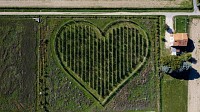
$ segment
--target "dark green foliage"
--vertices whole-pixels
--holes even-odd
[[[178,56],[170,55],[168,56],[162,57],[161,60],[162,65],[167,66],[173,69],[174,70],[178,69],[179,67],[180,69],[181,62],[179,57]]]
[[[165,72],[166,73],[171,73],[168,71],[172,71],[170,70],[171,68],[173,72],[174,71],[181,72],[185,70],[187,70],[191,67],[190,66],[189,62],[186,62],[193,56],[189,53],[186,53],[180,56],[176,56],[172,55],[166,56],[161,58],[161,62],[162,66],[161,67],[161,71]]]

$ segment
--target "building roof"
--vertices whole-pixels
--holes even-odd
[[[187,33],[177,33],[173,35],[174,39],[174,43],[173,46],[187,46],[188,41],[188,37]]]

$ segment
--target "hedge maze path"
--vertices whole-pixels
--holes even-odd
[[[139,69],[144,62],[147,57],[149,44],[148,42],[148,38],[144,30],[140,28],[137,24],[129,21],[120,21],[114,22],[110,24],[103,30],[98,28],[91,23],[84,21],[71,21],[62,26],[58,32],[55,38],[55,42],[54,46],[58,58],[63,67],[75,78],[82,84],[100,101],[105,98],[110,96],[111,93],[117,90],[115,88],[131,75],[134,75],[135,70]]]

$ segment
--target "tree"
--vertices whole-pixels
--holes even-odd
[[[190,69],[191,65],[191,63],[187,62],[183,62],[182,66],[179,68],[177,72],[180,73],[184,71],[186,71]]]
[[[173,72],[173,71],[170,67],[166,66],[161,66],[161,71],[167,74],[169,74]]]
[[[169,74],[173,72],[179,72],[179,73],[184,71],[189,70],[189,69],[191,66],[190,62],[188,62],[189,58],[190,60],[192,56],[190,53],[186,53],[180,56],[169,55],[161,58],[161,71],[165,73]]]

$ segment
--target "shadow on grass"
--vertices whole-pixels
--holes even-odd
[[[194,80],[200,78],[200,73],[199,75],[198,71],[191,67],[190,70],[180,73],[172,72],[174,73],[170,74],[171,77],[182,80]]]

